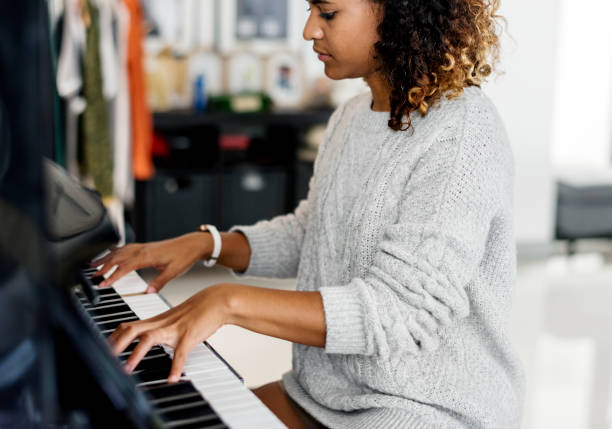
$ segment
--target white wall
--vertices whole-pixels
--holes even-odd
[[[515,195],[515,231],[518,244],[540,244],[550,242],[553,236],[554,192],[550,155],[553,113],[553,103],[556,71],[557,31],[559,8],[559,0],[508,0],[503,2],[501,13],[508,19],[508,32],[514,40],[504,37],[502,45],[502,67],[505,73],[485,86],[485,92],[492,98],[504,120],[514,152],[516,168]]]
[[[609,19],[612,14],[612,2],[608,0],[563,0],[561,4],[559,41],[560,49],[557,61],[558,76],[556,88],[552,157],[552,161],[556,171],[564,171],[570,169],[604,169],[610,166],[611,155],[610,146],[612,129],[609,122],[612,117],[612,49],[609,44],[612,39],[612,26]]]

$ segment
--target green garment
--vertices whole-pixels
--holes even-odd
[[[98,191],[104,196],[113,195],[113,167],[107,106],[103,96],[103,85],[101,69],[99,21],[99,13],[97,8],[91,0],[87,0],[87,4],[90,20],[86,35],[86,50],[84,58],[84,95],[87,102],[87,106],[83,114],[82,165],[82,173],[91,177]]]

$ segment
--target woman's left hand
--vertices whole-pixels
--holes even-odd
[[[130,374],[149,350],[155,345],[164,344],[174,348],[174,357],[168,380],[173,383],[179,380],[188,354],[197,344],[207,339],[228,321],[229,313],[229,301],[226,284],[219,284],[208,288],[198,293],[179,305],[153,318],[134,322],[122,323],[109,337],[113,352],[117,355],[125,350],[134,340],[139,339],[138,344],[125,363],[125,369]]]

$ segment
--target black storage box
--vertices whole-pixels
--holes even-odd
[[[249,225],[261,220],[266,220],[288,211],[287,204],[288,200],[288,173],[284,167],[266,167],[251,165],[244,165],[230,168],[224,172],[221,198],[222,202],[221,227],[226,230],[235,225]]]
[[[142,241],[152,241],[175,237],[188,232],[194,231],[200,224],[207,223],[217,224],[218,219],[215,215],[215,176],[209,173],[185,174],[159,171],[151,181],[142,182],[138,194],[145,200],[137,202],[140,212],[137,233],[137,240]]]

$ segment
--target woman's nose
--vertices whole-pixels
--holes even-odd
[[[305,24],[303,32],[303,38],[308,41],[315,40],[315,39],[320,40],[323,36],[323,31],[317,23],[315,18],[311,12]]]

